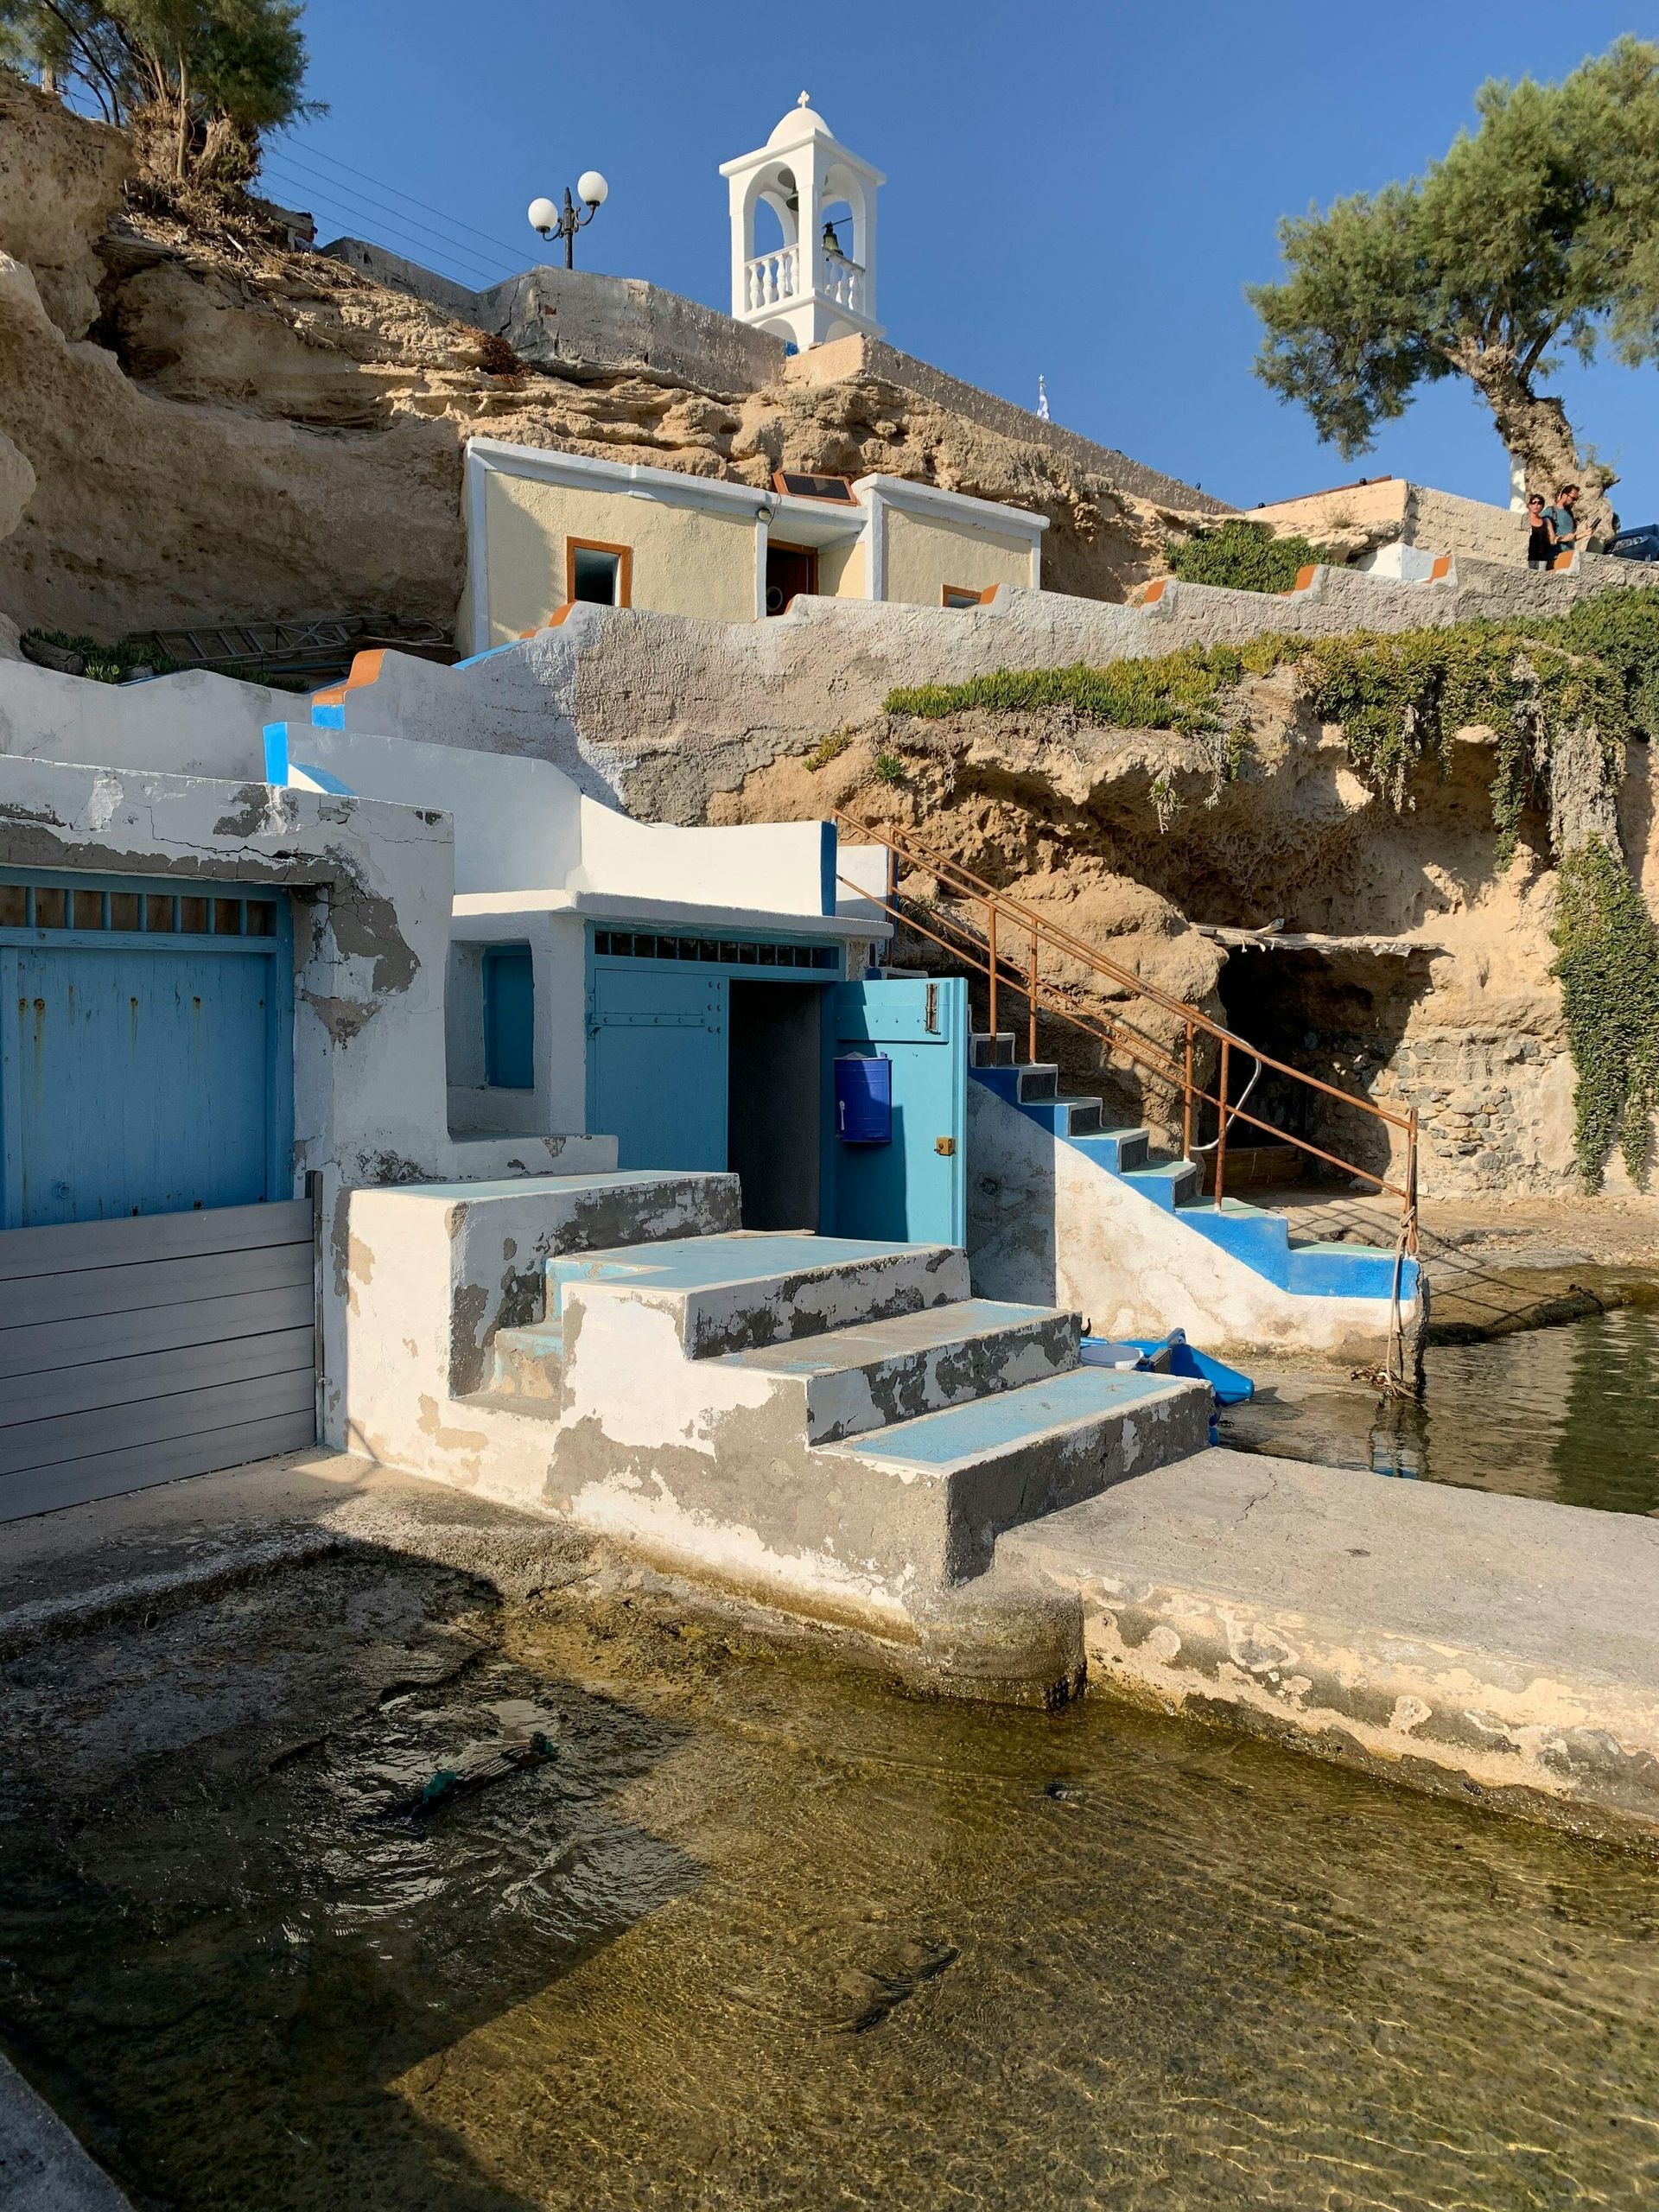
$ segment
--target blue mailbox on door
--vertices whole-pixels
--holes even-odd
[[[893,1062],[889,1057],[849,1055],[837,1058],[834,1064],[836,1134],[847,1144],[887,1145],[893,1141]]]

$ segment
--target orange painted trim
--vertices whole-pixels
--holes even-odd
[[[1554,572],[1562,572],[1569,570],[1572,567],[1576,549],[1568,549],[1556,553],[1551,563],[1551,569]]]
[[[632,548],[629,545],[569,537],[565,541],[565,586],[567,604],[575,600],[575,552],[584,550],[615,556],[618,559],[618,595],[614,605],[624,607],[631,607]]]
[[[947,583],[941,587],[941,607],[964,612],[967,607],[988,605],[1000,587],[995,585],[982,588],[954,586]]]
[[[1317,564],[1309,564],[1300,568],[1294,589],[1298,593],[1313,588],[1318,572]]]
[[[385,648],[362,650],[354,654],[350,671],[344,683],[309,695],[309,703],[315,705],[342,705],[349,690],[372,685],[378,681],[382,672]]]
[[[1138,603],[1143,607],[1149,607],[1158,602],[1163,596],[1171,580],[1166,577],[1160,577],[1152,581],[1143,588]]]
[[[1451,574],[1453,558],[1449,554],[1437,556],[1433,563],[1429,581],[1433,582],[1442,581]]]

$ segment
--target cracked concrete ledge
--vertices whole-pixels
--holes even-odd
[[[1091,1689],[1263,1735],[1414,1788],[1468,1798],[1559,1827],[1659,1849],[1659,1525],[1649,1520],[1214,1449],[1142,1475],[1000,1540],[999,1557],[1080,1598]]]
[[[129,2199],[93,2162],[70,2132],[4,2056],[0,2055],[0,2204],[9,2212],[132,2212]]]

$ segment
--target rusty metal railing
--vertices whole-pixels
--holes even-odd
[[[1197,1007],[1160,989],[1046,916],[915,841],[831,808],[838,830],[887,849],[886,887],[881,893],[842,875],[847,887],[879,905],[898,925],[937,946],[987,982],[988,1032],[999,1034],[999,1002],[1010,995],[1025,1004],[1028,1059],[1037,1059],[1039,1010],[1101,1040],[1179,1098],[1182,1156],[1212,1153],[1214,1205],[1224,1205],[1229,1133],[1236,1123],[1259,1130],[1402,1201],[1401,1250],[1416,1250],[1418,1140],[1417,1109],[1396,1112],[1272,1058]],[[1403,1135],[1406,1166],[1401,1181],[1330,1152],[1290,1128],[1245,1109],[1261,1071],[1268,1071]],[[1082,1006],[1052,979],[1052,961],[1076,961],[1116,986],[1130,1004],[1154,1007],[1180,1026],[1182,1042],[1179,1056],[1124,1011]],[[1198,1039],[1211,1039],[1217,1047],[1216,1090],[1207,1089],[1196,1067]],[[943,898],[932,901],[899,892],[900,874],[930,878]],[[1241,1098],[1230,1097],[1235,1060],[1242,1055],[1255,1065]],[[1201,1141],[1207,1109],[1213,1109],[1215,1135]],[[1044,972],[1043,953],[1051,955],[1051,972]]]

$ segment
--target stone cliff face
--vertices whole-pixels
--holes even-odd
[[[1103,728],[1067,714],[962,714],[938,722],[885,715],[843,733],[843,747],[818,768],[804,747],[726,782],[728,763],[710,755],[706,818],[715,823],[814,817],[830,804],[912,837],[1046,913],[1166,994],[1198,1003],[1278,1059],[1399,1111],[1414,1104],[1421,1119],[1423,1189],[1429,1197],[1574,1189],[1573,1075],[1552,965],[1556,880],[1543,814],[1529,813],[1513,864],[1494,872],[1490,732],[1461,732],[1444,775],[1424,774],[1398,811],[1357,774],[1339,732],[1309,720],[1286,671],[1243,686],[1252,741],[1236,780],[1218,783],[1212,744],[1166,733]],[[1171,1100],[1064,1023],[1044,1021],[1041,1045],[1078,1091],[1102,1093],[1114,1115],[1173,1130]],[[1370,1119],[1268,1078],[1256,1095],[1267,1117],[1357,1164],[1381,1170],[1388,1156]],[[1054,968],[1053,981],[1105,1012],[1128,1013],[1168,1050],[1179,1029],[1076,965]],[[1638,859],[1654,840],[1647,747],[1634,747],[1619,804],[1625,849]],[[1264,931],[1257,945],[1224,947],[1206,929]],[[918,937],[899,957],[923,967],[938,957]],[[900,887],[925,898],[935,887],[918,874]]]
[[[0,534],[28,467],[35,480],[21,519],[0,541],[0,612],[17,622],[86,632],[105,641],[149,626],[372,610],[449,626],[458,607],[465,556],[460,502],[461,448],[469,432],[760,484],[778,467],[857,474],[877,468],[1039,509],[1050,517],[1046,579],[1059,590],[1114,599],[1159,567],[1161,540],[1182,519],[1040,444],[1024,442],[874,376],[721,396],[626,373],[571,381],[520,362],[503,340],[317,253],[289,251],[255,208],[194,226],[127,205],[130,153],[121,134],[71,115],[57,101],[0,73]]]

